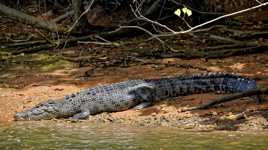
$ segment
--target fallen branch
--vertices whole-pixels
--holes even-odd
[[[27,48],[20,50],[12,52],[10,53],[13,55],[17,55],[23,53],[32,53],[42,51],[42,50],[47,49],[54,47],[52,44],[43,44],[45,45],[40,45],[35,47],[29,48]]]
[[[239,35],[235,37],[234,35],[235,40],[236,39],[241,39],[239,40],[244,39],[242,40],[246,39],[259,38],[259,37],[262,38],[268,37],[268,31],[261,31],[257,32],[252,32],[246,33],[248,32],[243,32]]]
[[[65,13],[66,14],[61,15],[51,21],[57,23],[63,20],[68,17],[73,15],[74,13],[74,11],[69,11]]]
[[[232,44],[224,45],[209,47],[195,49],[177,50],[171,48],[168,50],[162,50],[154,51],[138,49],[137,54],[138,53],[140,57],[169,58],[181,58],[185,59],[202,58],[212,59],[215,58],[224,58],[232,56],[241,55],[245,55],[255,53],[259,53],[267,51],[268,45],[264,43],[242,42],[244,43],[238,44]]]
[[[32,16],[26,14],[15,9],[10,8],[0,3],[0,13],[4,14],[11,18],[16,19],[16,20],[33,26],[52,32],[56,32],[63,33],[64,31],[63,29],[58,27],[54,22],[47,22]]]
[[[263,94],[268,94],[268,87],[264,88],[254,89],[252,90],[240,93],[233,94],[228,96],[225,96],[215,100],[199,105],[192,107],[182,109],[181,112],[194,110],[201,109],[206,109],[212,106],[222,103],[232,101],[239,98],[248,97],[258,95],[256,96]]]
[[[45,43],[39,43],[40,45],[30,48],[25,48],[18,51],[15,51],[11,53],[15,55],[17,55],[15,54],[26,53],[31,53],[40,51],[49,49],[50,48],[61,48],[67,45],[71,45],[75,44],[79,41],[91,39],[94,37],[91,35],[87,35],[89,36],[78,37],[74,37],[67,39],[58,39],[57,42],[47,43],[49,42],[42,41]],[[41,40],[40,42],[42,42]],[[33,44],[35,44],[34,42]]]
[[[21,42],[11,43],[1,46],[3,48],[23,48],[30,47],[34,45],[40,44],[44,44],[48,42],[45,40],[37,40],[35,41],[29,41]]]

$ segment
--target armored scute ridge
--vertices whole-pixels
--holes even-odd
[[[152,105],[153,102],[173,97],[198,93],[216,92],[229,93],[233,93],[242,92],[257,88],[256,81],[251,79],[231,74],[219,73],[208,73],[204,74],[200,74],[191,76],[185,76],[165,78],[156,79],[132,80],[92,88],[86,89],[74,94],[68,95],[61,99],[57,100],[49,100],[39,104],[31,109],[21,112],[15,113],[15,120],[36,120],[57,118],[84,119],[91,115],[103,112],[110,112],[123,111],[132,108],[138,108],[140,109]],[[257,96],[251,97],[259,103],[260,99]]]

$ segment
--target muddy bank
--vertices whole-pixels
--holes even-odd
[[[15,112],[27,109],[39,103],[48,99],[55,99],[79,90],[84,88],[93,87],[99,84],[107,84],[132,79],[155,78],[179,75],[185,74],[200,73],[206,71],[229,72],[235,72],[242,75],[257,79],[260,86],[267,83],[268,66],[266,62],[268,62],[268,53],[245,56],[238,56],[231,58],[207,60],[199,59],[190,60],[174,59],[165,59],[151,60],[156,64],[133,64],[128,67],[109,67],[97,70],[90,76],[85,76],[83,68],[68,65],[68,67],[54,67],[54,69],[43,71],[36,69],[28,68],[24,66],[24,69],[11,67],[1,72],[0,79],[0,121],[5,123],[13,121],[13,116]],[[190,129],[207,130],[267,130],[268,122],[268,102],[266,101],[259,105],[248,98],[241,99],[230,102],[205,110],[201,110],[185,112],[180,112],[181,108],[195,105],[212,100],[222,95],[208,93],[210,94],[202,94],[183,96],[158,103],[151,107],[141,110],[129,110],[121,112],[109,113],[104,113],[92,116],[88,120],[84,120],[90,124],[98,122],[105,123],[116,123],[133,125],[138,126],[171,126]],[[192,67],[185,67],[185,64]]]

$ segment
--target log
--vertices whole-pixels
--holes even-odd
[[[65,31],[63,29],[58,27],[55,23],[51,22],[44,21],[35,17],[29,15],[17,10],[6,6],[0,3],[0,13],[1,13],[20,22],[28,24],[33,26],[39,28],[46,30],[50,32],[57,32],[61,33]]]

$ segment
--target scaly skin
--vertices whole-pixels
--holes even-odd
[[[248,79],[240,76],[222,73],[207,73],[192,76],[164,78],[157,79],[135,80],[131,80],[93,88],[86,89],[74,94],[68,95],[59,100],[51,100],[39,104],[31,109],[21,112],[15,113],[15,120],[36,120],[57,118],[84,119],[91,115],[97,114],[103,112],[110,112],[123,111],[134,107],[137,108],[143,108],[152,104],[153,102],[182,95],[186,95],[198,93],[216,92],[231,93],[243,92],[249,90],[257,88],[255,80]],[[251,98],[254,98],[259,104],[260,99],[256,96]]]

